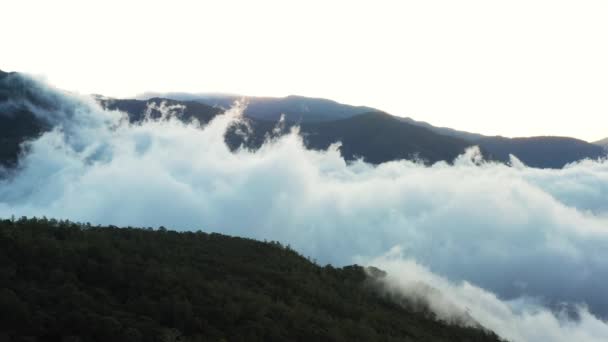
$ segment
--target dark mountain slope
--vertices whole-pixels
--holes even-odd
[[[291,122],[285,122],[281,134],[287,133],[292,126],[300,126],[300,133],[303,137],[305,146],[310,149],[324,150],[334,143],[341,142],[340,152],[345,159],[349,161],[362,158],[367,162],[375,164],[402,159],[419,159],[431,164],[441,160],[450,162],[465,151],[471,144],[461,139],[439,135],[427,129],[406,123],[388,114],[379,112],[371,112],[345,119],[325,122],[307,123],[298,124]],[[273,135],[273,129],[277,126],[275,122],[247,118],[252,133],[246,140],[233,132],[227,133],[227,143],[233,149],[243,145],[253,149],[259,148],[267,137]]]
[[[505,161],[509,161],[509,154],[513,154],[528,166],[542,168],[561,168],[567,164],[576,161],[588,158],[593,159],[601,158],[606,156],[606,152],[602,147],[594,145],[578,139],[562,137],[552,137],[547,137],[514,138],[494,137],[488,137],[478,140],[477,143],[494,158],[498,160]]]
[[[198,232],[179,233],[175,231],[108,227],[102,228],[44,219],[0,220],[0,260],[3,266],[0,270],[0,340],[10,341],[306,341],[499,341],[495,334],[481,329],[458,327],[434,320],[429,312],[413,311],[392,302],[378,292],[361,267],[351,266],[342,268],[320,267],[278,243],[263,243],[252,240]]]
[[[372,112],[342,120],[312,124],[302,124],[302,131],[305,135],[307,144],[310,148],[324,149],[336,141],[342,141],[341,153],[345,158],[351,160],[357,157],[362,157],[370,163],[380,163],[393,160],[404,159],[410,159],[418,157],[431,163],[443,160],[450,162],[465,150],[471,144],[461,139],[440,135],[425,128],[405,123],[390,115],[379,112]]]
[[[36,118],[31,112],[25,111],[14,112],[11,116],[2,114],[0,104],[0,166],[9,167],[15,166],[19,156],[21,143],[25,141],[36,137],[44,131],[48,130],[50,126]]]
[[[487,137],[481,134],[462,131],[446,127],[442,127],[434,126],[427,122],[422,121],[418,121],[408,117],[397,117],[401,120],[408,123],[418,126],[424,127],[434,132],[439,134],[458,138],[473,142],[479,139]]]
[[[606,138],[601,140],[593,142],[594,145],[597,145],[603,147],[604,149],[608,149],[608,138]]]
[[[17,98],[33,98],[32,94],[29,94],[26,87],[20,81],[17,74],[0,71],[0,167],[11,167],[15,165],[19,157],[21,143],[25,141],[36,137],[45,131],[51,128],[50,124],[39,119],[26,107],[16,106],[9,100]]]
[[[463,139],[482,148],[493,159],[508,163],[510,154],[514,155],[528,166],[540,168],[561,168],[567,164],[584,159],[595,159],[605,157],[608,150],[608,138],[604,145],[605,150],[599,149],[594,145],[602,146],[601,141],[591,144],[582,140],[566,137],[541,136],[522,138],[507,138],[499,136],[486,136],[479,134],[456,130],[450,128],[434,126],[426,122],[418,121],[408,118],[400,118],[400,120],[429,129],[436,133]]]

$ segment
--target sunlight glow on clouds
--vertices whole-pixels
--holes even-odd
[[[0,29],[3,35],[1,68],[46,75],[56,85],[75,91],[125,97],[146,91],[230,92],[243,94],[284,96],[290,94],[325,97],[352,104],[366,105],[439,125],[493,135],[519,136],[534,135],[566,135],[595,141],[607,136],[608,57],[608,3],[604,1],[520,0],[504,2],[479,0],[383,1],[89,1],[23,1],[4,2]]]

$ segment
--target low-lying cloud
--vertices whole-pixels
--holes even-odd
[[[608,325],[589,312],[585,305],[564,305],[551,311],[544,306],[536,298],[523,297],[511,300],[501,300],[495,294],[467,282],[455,283],[433,273],[413,260],[405,258],[399,248],[395,248],[386,254],[370,261],[371,264],[378,266],[387,271],[387,276],[379,280],[381,288],[393,297],[406,296],[422,302],[436,314],[437,318],[449,322],[473,326],[480,325],[489,328],[503,338],[513,341],[546,341],[565,342],[576,341],[599,342],[608,340]]]
[[[102,110],[93,101],[40,85],[36,91],[54,100],[55,105],[42,107],[24,99],[21,104],[55,124],[55,129],[28,143],[28,153],[22,156],[18,172],[0,182],[0,216],[47,216],[103,224],[199,229],[284,242],[321,263],[347,264],[380,261],[378,266],[405,277],[433,276],[432,286],[441,287],[459,305],[469,307],[475,320],[517,341],[536,341],[531,326],[547,323],[545,335],[554,340],[566,329],[570,336],[588,339],[606,332],[606,324],[596,317],[608,317],[608,298],[603,287],[608,275],[608,162],[584,161],[559,170],[530,169],[514,159],[511,166],[481,161],[479,153],[473,148],[450,164],[440,163],[430,166],[410,161],[397,161],[374,166],[362,162],[346,163],[335,146],[326,151],[305,150],[297,131],[269,141],[257,151],[241,149],[232,153],[224,143],[224,132],[239,118],[242,108],[238,106],[202,127],[196,123],[185,124],[169,117],[130,125],[121,113]],[[558,316],[544,308],[557,306],[563,302],[590,307],[581,310],[578,321]],[[407,262],[399,264],[378,257],[399,245]]]

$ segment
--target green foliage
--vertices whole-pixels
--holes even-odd
[[[497,337],[489,331],[447,325],[406,309],[386,300],[370,289],[363,267],[355,266],[340,268],[320,267],[278,242],[259,242],[254,240],[197,232],[108,227],[96,227],[64,221],[20,218],[0,222],[0,341],[303,341],[497,341]]]

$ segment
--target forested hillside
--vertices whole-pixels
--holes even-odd
[[[157,230],[109,227],[94,227],[63,221],[22,218],[0,222],[0,341],[320,341],[498,341],[497,337],[486,330],[453,326],[434,320],[431,313],[410,311],[389,301],[377,292],[362,267],[352,266],[341,268],[319,266],[277,242],[263,242],[200,232],[176,232],[161,228]]]

